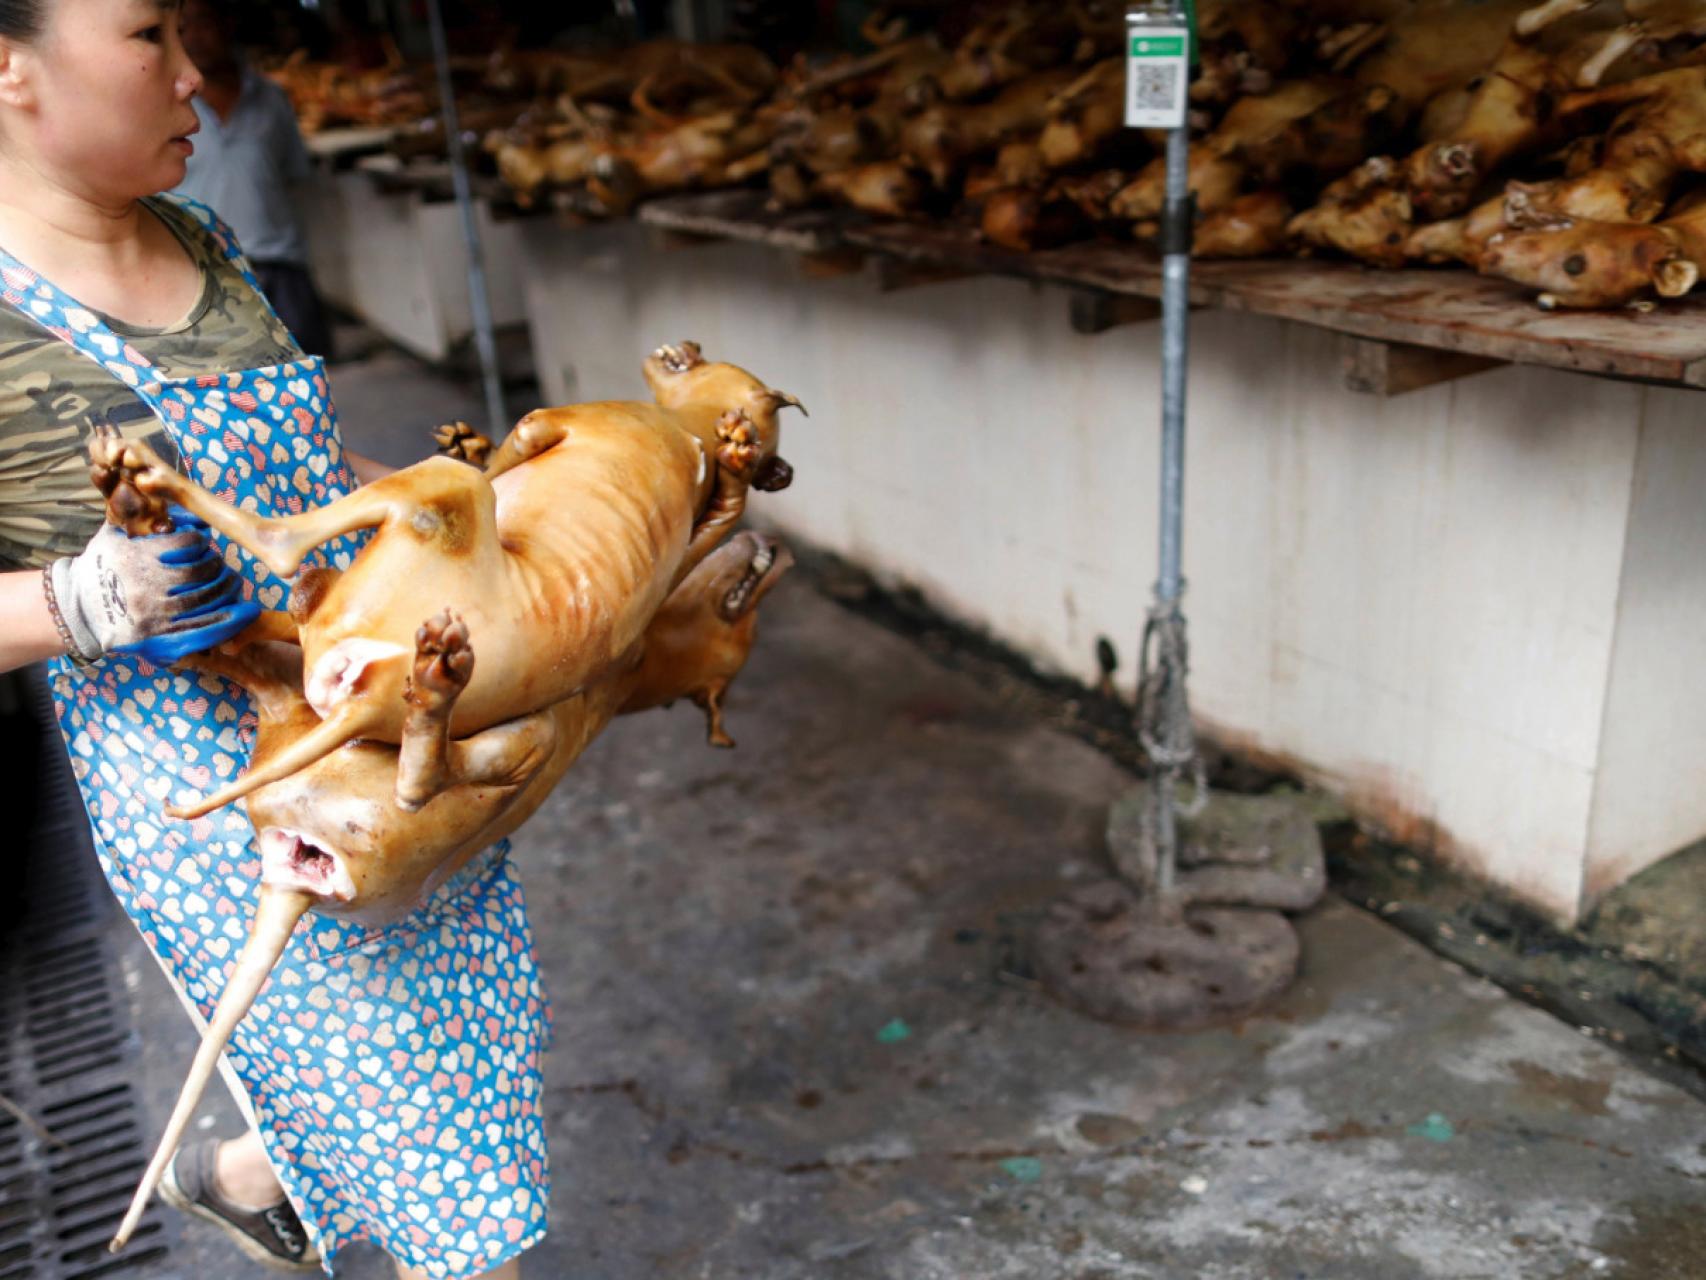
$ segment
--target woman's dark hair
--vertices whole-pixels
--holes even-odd
[[[21,43],[31,41],[40,34],[45,17],[43,0],[0,0],[0,37]]]

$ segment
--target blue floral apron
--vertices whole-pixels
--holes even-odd
[[[520,886],[500,844],[469,864],[408,919],[378,931],[312,914],[305,919],[259,1000],[238,1028],[222,1066],[330,1273],[337,1248],[352,1239],[369,1238],[398,1260],[440,1278],[477,1275],[524,1251],[544,1234],[549,1185],[540,1103],[549,1018]],[[258,721],[243,690],[216,677],[157,668],[140,659],[108,657],[87,671],[56,659],[49,673],[60,725],[91,820],[97,853],[113,891],[180,994],[202,1019],[209,1017],[247,935],[262,867],[250,824],[238,805],[187,823],[163,816],[162,804],[207,792],[235,778],[248,759]],[[297,513],[350,493],[356,482],[344,458],[323,362],[318,357],[266,368],[169,380],[93,313],[0,250],[0,297],[126,384],[166,426],[187,475],[228,502],[265,516]],[[213,540],[263,608],[283,608],[289,586],[215,532]],[[263,298],[231,232],[202,205],[179,199]],[[346,568],[363,539],[360,535],[329,544],[308,561]]]

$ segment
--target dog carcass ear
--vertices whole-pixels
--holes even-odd
[[[1692,291],[1700,279],[1701,271],[1696,263],[1685,258],[1677,257],[1662,261],[1654,270],[1655,291],[1662,297],[1680,297]]]
[[[810,417],[805,407],[797,397],[785,392],[769,389],[766,394],[772,404],[773,409],[778,411],[783,408],[788,407],[799,409],[802,414]]]

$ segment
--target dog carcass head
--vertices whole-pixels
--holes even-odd
[[[646,361],[642,370],[657,403],[666,408],[683,408],[690,405],[710,406],[722,413],[735,412],[751,423],[759,454],[752,484],[759,489],[775,490],[787,487],[793,471],[777,454],[780,412],[787,407],[806,411],[797,397],[774,389],[741,368],[731,364],[706,361],[698,344],[689,341],[658,348]]]
[[[1621,306],[1640,299],[1651,291],[1662,297],[1677,297],[1688,292],[1699,278],[1699,267],[1683,255],[1675,240],[1661,228],[1648,225],[1583,222],[1546,229],[1505,233],[1491,238],[1481,256],[1478,269],[1484,274],[1506,279],[1538,290],[1542,307],[1588,308]]]

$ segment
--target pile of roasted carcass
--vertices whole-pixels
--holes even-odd
[[[437,96],[428,69],[407,65],[394,44],[390,44],[383,65],[358,70],[335,63],[310,60],[302,49],[264,70],[266,74],[286,91],[303,132],[310,135],[335,127],[386,127],[412,125],[436,109]]]
[[[1201,61],[1191,93],[1198,257],[1223,258],[1298,253],[1345,256],[1378,266],[1459,262],[1538,290],[1542,306],[1611,307],[1688,293],[1706,253],[1706,0],[1202,0]],[[749,49],[646,44],[607,59],[540,58],[533,66],[543,100],[515,127],[487,139],[504,175],[522,202],[565,191],[593,212],[622,213],[645,195],[763,181],[777,208],[843,204],[879,217],[962,217],[994,244],[1027,251],[1090,237],[1145,241],[1155,237],[1165,189],[1161,137],[1124,128],[1123,6],[1091,0],[1005,0],[866,24],[875,52],[778,71]]]
[[[761,533],[733,533],[751,489],[780,490],[793,474],[776,452],[780,410],[800,403],[733,365],[707,362],[693,343],[660,348],[644,366],[654,402],[605,402],[534,411],[496,449],[458,424],[438,432],[445,452],[300,515],[270,519],[233,507],[178,473],[141,444],[103,433],[91,447],[95,483],[107,497],[109,519],[135,535],[170,527],[169,504],[184,506],[292,586],[287,612],[267,613],[234,641],[182,665],[249,690],[259,725],[247,773],[211,795],[175,794],[167,815],[188,820],[244,799],[262,857],[258,915],[212,1018],[176,1109],[113,1246],[121,1247],[137,1223],[233,1030],[252,1005],[304,913],[312,910],[371,925],[402,918],[479,852],[518,828],[612,717],[690,697],[706,710],[713,744],[733,746],[723,729],[720,699],[752,648],[757,605],[792,562],[785,548]],[[317,547],[362,529],[372,536],[346,569],[302,565]]]

